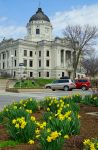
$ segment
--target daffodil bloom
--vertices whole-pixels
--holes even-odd
[[[32,98],[30,98],[30,101],[32,101]]]
[[[94,143],[91,142],[90,145],[90,149],[92,150],[96,150],[95,145],[94,147]]]
[[[81,117],[78,113],[78,119]]]
[[[34,121],[36,120],[34,116],[31,116],[31,120]]]
[[[14,106],[14,109],[17,109],[17,106]]]
[[[85,139],[83,143],[85,145],[89,145],[91,141],[89,140],[91,139]]]
[[[49,120],[53,119],[51,118],[53,117],[49,116]]]
[[[64,138],[65,139],[69,139],[69,135],[65,135]]]
[[[50,108],[47,108],[47,111],[50,111]]]
[[[29,140],[28,144],[34,144],[34,140]]]
[[[40,136],[39,133],[38,135],[36,135],[37,140]]]
[[[39,134],[40,130],[37,128],[35,131],[36,134]]]
[[[68,120],[71,121],[73,119],[70,117],[68,117]]]
[[[60,134],[56,131],[55,131],[51,133],[51,137],[54,141],[59,135]]]
[[[12,122],[12,124],[15,124],[16,123],[16,119],[13,119]]]
[[[49,127],[47,130],[48,133],[52,131],[51,130]]]
[[[48,136],[47,139],[48,142],[51,142],[52,140],[52,138]]]
[[[19,128],[19,124],[18,123],[14,126],[17,128]]]
[[[46,122],[42,122],[44,123],[41,125],[46,126]]]

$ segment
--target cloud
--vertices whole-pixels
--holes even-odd
[[[0,22],[3,22],[7,20],[8,18],[3,16],[2,18],[0,15]]]
[[[83,25],[85,24],[94,25],[98,26],[98,4],[94,5],[91,5],[87,6],[87,5],[80,7],[70,9],[72,10],[60,12],[56,12],[54,16],[51,17],[51,21],[54,29],[53,31],[55,35],[61,35],[61,34],[63,30],[67,25],[71,25],[78,24]]]
[[[12,25],[8,26],[2,26],[4,25],[0,26],[0,39],[1,41],[4,37],[7,38],[14,38],[15,39],[24,37],[24,36],[26,33],[26,28],[23,26],[16,26]]]

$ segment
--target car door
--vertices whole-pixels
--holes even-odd
[[[55,80],[52,84],[51,88],[54,89],[58,89],[59,85],[59,84],[58,80]]]

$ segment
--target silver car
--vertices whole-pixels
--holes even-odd
[[[46,83],[45,88],[49,88],[53,90],[54,91],[60,89],[64,90],[65,91],[71,90],[76,88],[76,86],[74,82],[70,79],[61,79],[53,81],[51,84],[47,84]]]

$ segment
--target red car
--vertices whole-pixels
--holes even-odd
[[[91,86],[91,84],[89,80],[87,79],[76,79],[75,82],[77,90],[78,89],[82,89],[84,92],[84,90],[88,90]]]

